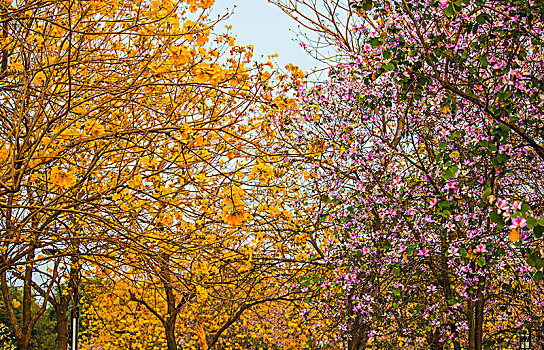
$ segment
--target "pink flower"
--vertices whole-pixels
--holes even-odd
[[[433,208],[438,201],[438,200],[437,198],[433,198],[430,202],[430,208]]]
[[[510,229],[514,229],[523,228],[527,225],[527,220],[519,216],[513,219],[512,220],[512,225],[509,226]]]
[[[459,249],[455,247],[451,246],[448,250],[449,255],[452,256],[458,256],[457,252],[458,252]]]
[[[507,210],[508,208],[508,203],[507,201],[503,199],[499,199],[497,202],[498,213],[500,214],[503,210]]]
[[[331,285],[331,282],[329,281],[324,281],[322,285],[323,288],[327,287]]]
[[[521,210],[522,204],[521,202],[517,201],[516,201],[512,204],[511,208],[513,211],[517,211]]]
[[[477,253],[481,253],[488,252],[485,245],[483,244],[479,244],[481,245],[477,245],[475,250]]]
[[[399,250],[399,253],[402,253],[406,251],[407,247],[404,245],[402,245]]]
[[[429,252],[428,250],[424,248],[424,249],[419,250],[417,254],[419,256],[429,256]]]
[[[447,190],[446,191],[451,189],[455,189],[455,185],[451,182],[448,182],[444,188],[443,189],[443,190]]]

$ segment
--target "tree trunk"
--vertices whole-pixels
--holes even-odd
[[[478,282],[478,286],[476,292],[472,293],[468,304],[469,339],[469,350],[483,350],[483,334],[484,312],[485,301],[484,299],[483,290],[485,283],[485,279],[482,279]],[[475,269],[475,264],[472,262],[472,268]]]
[[[348,350],[360,350],[365,348],[368,340],[368,331],[370,327],[366,324],[364,324],[354,328],[351,332],[351,338],[348,342]]]
[[[7,310],[10,321],[15,339],[17,350],[28,350],[31,339],[33,327],[36,321],[41,315],[46,308],[42,307],[33,319],[31,312],[32,302],[32,295],[31,282],[33,265],[28,263],[25,269],[23,291],[23,301],[21,305],[23,311],[22,314],[22,325],[19,324],[19,320],[16,317],[10,294],[10,287],[8,284],[6,276],[6,272],[1,273],[0,278],[1,282],[0,287],[3,297],[5,306]],[[29,261],[34,260],[34,249],[32,248],[28,254]]]
[[[171,275],[169,269],[169,255],[163,252],[162,257],[160,274],[165,292],[167,305],[167,313],[166,322],[164,322],[164,326],[166,334],[168,350],[177,350],[177,347],[175,333],[175,325],[179,308],[177,305],[176,298],[172,284]]]
[[[177,350],[177,347],[175,335],[175,330],[174,323],[169,320],[164,324],[165,332],[166,332],[167,348],[169,350]]]
[[[429,347],[430,350],[443,350],[444,348],[444,343],[439,341],[440,335],[440,329],[438,329],[433,332],[433,331],[428,332],[427,340]]]
[[[67,313],[67,309],[66,305],[59,304],[55,309],[56,313],[57,335],[58,350],[67,350],[68,348],[69,337],[69,333]]]
[[[16,342],[17,350],[28,350],[31,338],[31,333],[25,333],[27,334],[23,334],[23,336],[17,339],[16,338]]]
[[[468,301],[468,306],[467,315],[469,332],[468,337],[469,335],[469,350],[476,350],[475,338],[475,334],[474,330],[475,330],[474,324],[475,316],[475,309],[474,304],[472,300],[472,295],[470,295],[470,299]]]
[[[483,284],[485,283],[485,279],[479,282],[477,294],[477,300],[475,306],[475,349],[478,350],[483,350],[483,334],[484,312],[484,308],[485,302],[483,292]]]
[[[441,286],[446,300],[450,300],[453,295],[451,287],[450,270],[448,266],[446,256],[448,248],[448,245],[446,240],[446,236],[442,235],[441,240],[440,269],[434,273],[436,273],[439,279],[438,281],[440,286]],[[461,350],[459,335],[457,328],[453,322],[451,328],[454,336],[452,340],[454,348],[454,350]],[[455,314],[455,311],[451,309],[449,303],[447,308]]]
[[[33,263],[27,263],[25,269],[23,291],[23,296],[22,309],[23,313],[22,318],[22,336],[21,343],[25,347],[20,349],[27,349],[29,344],[33,328],[33,324],[31,324],[32,314],[32,289],[31,282],[32,284],[33,267]],[[34,248],[33,246],[27,257],[28,261],[33,261],[35,256],[34,255]]]

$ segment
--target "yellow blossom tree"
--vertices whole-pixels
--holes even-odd
[[[205,14],[214,1],[53,1],[45,3],[21,0],[0,5],[3,28],[1,42],[2,57],[0,77],[1,84],[0,189],[2,220],[0,260],[1,288],[4,300],[11,300],[9,286],[21,282],[24,288],[22,325],[14,316],[12,304],[6,302],[18,348],[26,350],[35,323],[50,302],[62,304],[65,311],[80,279],[79,272],[93,273],[89,266],[122,262],[155,254],[162,243],[167,247],[178,246],[186,234],[191,239],[200,239],[200,228],[218,222],[229,227],[251,219],[241,206],[242,192],[229,198],[229,189],[239,188],[260,154],[266,154],[266,140],[258,132],[267,126],[247,113],[249,103],[254,100],[270,75],[251,65],[251,51],[237,47],[228,35],[212,36],[214,23]],[[42,293],[43,305],[36,314],[30,314],[31,293]],[[68,296],[55,301],[55,295]],[[58,348],[67,348],[62,340]]]

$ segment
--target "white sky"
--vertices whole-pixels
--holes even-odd
[[[321,63],[310,56],[294,40],[299,31],[296,22],[278,8],[264,0],[216,0],[213,9],[213,17],[225,13],[229,10],[234,13],[224,24],[229,24],[233,26],[231,33],[236,36],[238,45],[245,45],[252,44],[254,48],[254,57],[257,61],[263,55],[267,61],[266,55],[278,53],[277,62],[282,69],[288,62],[298,66],[303,70],[308,71],[316,67],[324,67]]]

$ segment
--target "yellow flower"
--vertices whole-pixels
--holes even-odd
[[[18,300],[14,299],[13,298],[12,303],[13,307],[18,308],[21,304]]]
[[[246,214],[243,210],[243,209],[235,206],[234,208],[233,208],[229,206],[225,206],[223,209],[222,216],[224,222],[233,227],[237,226],[244,222],[246,219]]]
[[[200,286],[198,286],[196,287],[197,295],[197,300],[198,302],[202,302],[206,300],[208,297],[208,293],[206,289]]]
[[[223,189],[223,202],[228,206],[232,208],[239,206],[243,208],[245,204],[242,200],[245,196],[245,191],[242,189],[236,186],[231,186],[233,187]]]
[[[15,61],[10,64],[10,68],[17,71],[24,71],[24,67],[20,62],[16,61]]]
[[[32,81],[33,84],[37,85],[41,83],[46,80],[46,75],[41,71],[34,76],[34,77]]]
[[[455,151],[449,154],[450,158],[459,158],[460,155],[459,152]]]
[[[273,170],[270,165],[269,165],[265,163],[259,162],[253,167],[252,172],[254,176],[258,176],[261,181],[265,181],[268,180],[273,177],[274,173],[273,174]]]
[[[92,136],[97,136],[104,133],[105,131],[105,127],[99,123],[98,122],[94,122],[89,128],[88,133]]]
[[[204,62],[196,65],[194,72],[195,72],[195,81],[199,83],[205,83],[209,81],[210,79],[209,70],[210,72],[210,65]]]
[[[51,172],[51,182],[57,185],[62,188],[67,188],[71,187],[76,184],[77,180],[72,172],[64,172],[58,167],[54,167]]]
[[[0,161],[2,161],[6,159],[10,154],[10,149],[4,146],[1,148],[0,149]]]

